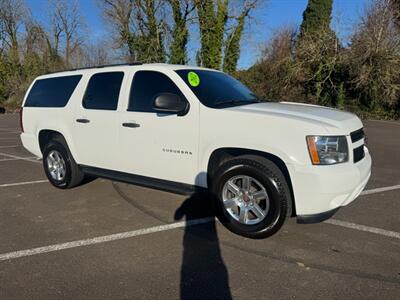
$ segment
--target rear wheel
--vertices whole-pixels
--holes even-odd
[[[52,185],[58,188],[65,189],[74,187],[78,185],[83,181],[84,175],[70,153],[68,148],[63,141],[51,140],[45,147],[43,153],[43,166],[47,177]]]
[[[278,231],[284,223],[286,217],[290,211],[291,198],[289,188],[284,176],[280,170],[273,162],[261,157],[248,155],[250,156],[241,156],[230,160],[221,165],[216,172],[213,181],[212,190],[217,199],[217,215],[219,219],[229,230],[243,236],[253,238],[264,238],[272,235]]]

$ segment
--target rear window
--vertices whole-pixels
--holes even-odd
[[[46,79],[41,79],[36,81],[31,89],[27,98],[25,102],[25,107],[64,107],[68,102],[71,96],[83,75],[74,75],[72,76],[55,77]]]
[[[124,72],[107,72],[103,73],[97,73],[91,77],[86,90],[83,101],[83,107],[87,109],[108,110],[116,110],[117,108],[120,90],[122,81],[124,76]]]

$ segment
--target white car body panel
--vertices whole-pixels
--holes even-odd
[[[123,66],[65,72],[41,76],[37,79],[80,74],[84,75],[66,106],[62,108],[40,108],[24,107],[23,112],[23,123],[25,131],[21,136],[24,147],[35,155],[41,157],[38,137],[40,131],[46,129],[60,132],[65,138],[72,154],[78,164],[85,165],[203,187],[207,187],[207,175],[209,159],[214,151],[223,148],[235,148],[255,150],[273,155],[283,161],[289,173],[294,197],[296,211],[298,215],[312,215],[322,213],[350,203],[360,194],[370,177],[371,157],[365,146],[365,158],[353,164],[353,148],[364,144],[363,140],[353,144],[350,138],[350,133],[363,127],[361,121],[353,114],[319,106],[295,103],[259,103],[220,109],[215,109],[204,106],[186,84],[174,71],[180,69],[197,69],[193,67],[158,64],[149,64],[134,66]],[[136,70],[151,70],[164,73],[178,86],[190,104],[190,111],[183,116],[135,112],[127,111],[131,82]],[[89,77],[97,72],[123,71],[125,74],[121,89],[117,111],[86,110],[82,106],[82,100]],[[348,162],[335,165],[321,166],[312,165],[306,143],[306,135],[346,135],[349,147],[349,158]],[[126,128],[121,125],[125,122],[134,122],[141,125],[137,128]],[[75,123],[78,118],[89,118],[91,123],[85,124]]]
[[[174,71],[168,70],[156,70],[170,77],[183,93],[189,102],[190,106],[189,112],[185,116],[127,111],[129,97],[129,93],[124,96],[121,102],[122,107],[118,114],[118,131],[118,155],[113,155],[119,157],[113,161],[119,171],[166,180],[195,185],[198,169],[198,158],[199,128],[199,101],[193,99],[194,95],[181,79]],[[125,122],[130,122],[140,124],[139,128],[128,128],[121,125]],[[129,76],[129,82],[132,82],[134,71]],[[140,68],[140,70],[146,70],[146,68]],[[154,71],[153,67],[148,69]],[[131,90],[129,85],[127,91]]]

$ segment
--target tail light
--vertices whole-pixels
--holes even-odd
[[[21,107],[20,112],[20,128],[22,133],[24,132],[23,121],[23,107]]]

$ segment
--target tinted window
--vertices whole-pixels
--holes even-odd
[[[226,74],[221,72],[202,70],[178,70],[176,72],[187,84],[203,104],[209,107],[218,108],[236,105],[251,104],[249,103],[259,102],[256,95],[244,85],[241,82]]]
[[[45,79],[41,79],[36,81],[30,91],[25,103],[24,107],[64,107],[68,102],[72,94],[80,80],[83,75],[75,75],[73,76],[56,77]]]
[[[120,89],[124,74],[123,72],[108,72],[104,73],[99,73],[92,76],[89,81],[85,94],[83,102],[83,107],[88,109],[111,110],[116,110],[117,108]]]
[[[153,107],[153,103],[156,97],[161,93],[171,93],[176,94],[184,98],[183,94],[170,78],[163,74],[158,72],[152,71],[139,71],[135,73],[132,84],[128,109],[129,111],[150,112],[154,112]]]

